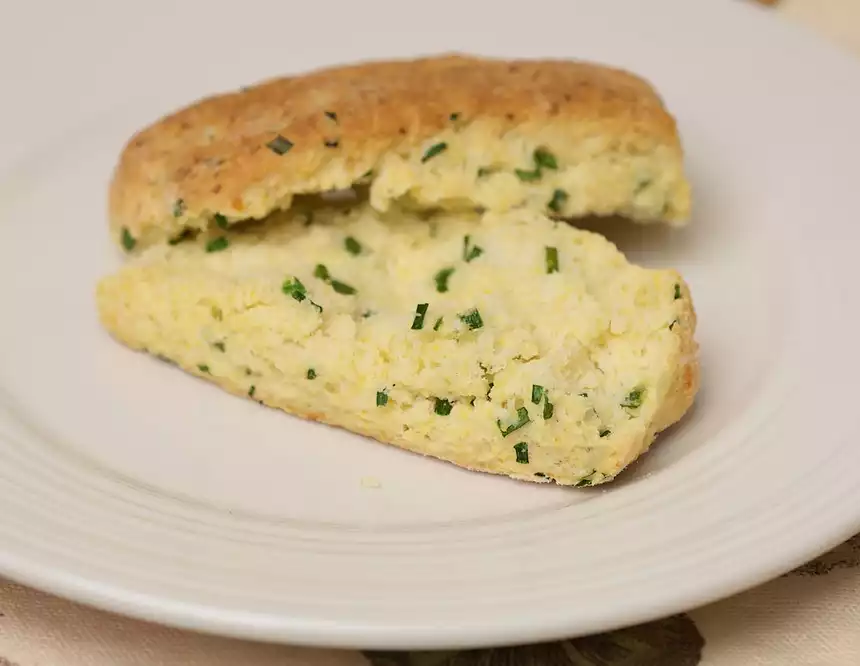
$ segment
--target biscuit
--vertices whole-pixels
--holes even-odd
[[[393,207],[454,210],[479,209],[495,212],[524,209],[560,217],[620,215],[639,221],[683,225],[690,215],[691,193],[683,168],[683,153],[675,122],[652,87],[638,76],[601,65],[573,61],[500,60],[453,55],[335,67],[265,82],[236,92],[212,96],[169,115],[134,135],[125,147],[113,175],[109,196],[109,220],[113,238],[131,252],[193,232],[264,216],[290,207],[295,197],[354,187],[368,187],[370,203],[381,212]]]
[[[646,269],[630,264],[607,239],[527,210],[469,215],[440,213],[432,217],[382,213],[365,203],[347,212],[333,207],[317,211],[312,225],[298,211],[275,214],[261,224],[205,232],[172,246],[159,244],[130,259],[117,273],[102,279],[97,288],[98,312],[104,327],[123,344],[161,357],[230,392],[303,418],[319,421],[469,469],[531,481],[580,486],[607,483],[650,447],[657,433],[681,418],[693,402],[699,383],[695,312],[687,285],[675,271]]]

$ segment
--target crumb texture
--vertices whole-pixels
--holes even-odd
[[[279,213],[260,223],[223,230],[215,228],[175,244],[150,247],[97,285],[100,321],[120,342],[163,358],[234,393],[305,418],[321,421],[468,468],[539,482],[592,486],[612,479],[650,446],[656,434],[679,419],[691,404],[699,385],[694,312],[686,284],[676,272],[635,267],[605,238],[531,212],[473,215],[442,213],[430,219],[401,213],[388,215],[364,204],[348,212],[334,208],[317,211],[312,225],[298,212]]]

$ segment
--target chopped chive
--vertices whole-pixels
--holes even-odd
[[[332,148],[337,148],[339,145],[339,140],[335,139],[333,140],[325,140],[324,143],[325,147]]]
[[[178,245],[180,243],[191,238],[195,235],[195,231],[189,228],[185,228],[176,236],[168,240],[168,244],[172,246]]]
[[[223,318],[223,313],[221,309],[216,305],[212,305],[210,311],[212,318],[220,322]]]
[[[448,280],[455,270],[456,269],[450,267],[441,270],[434,276],[437,292],[443,293],[448,291]]]
[[[493,169],[489,167],[480,167],[477,171],[477,177],[479,178],[484,177],[493,173]]]
[[[289,278],[282,284],[282,291],[286,294],[291,296],[296,300],[300,302],[306,299],[307,295],[306,288],[300,280],[297,278]]]
[[[425,316],[429,306],[427,303],[417,304],[416,312],[411,328],[413,330],[419,330],[423,329],[424,321]]]
[[[433,331],[437,331],[441,328],[443,321],[443,317],[439,317],[436,321],[433,327]]]
[[[476,245],[471,245],[471,238],[469,234],[464,237],[463,248],[463,259],[468,263],[477,258],[483,254],[483,248]]]
[[[367,310],[363,312],[361,316],[366,319],[374,315],[376,313],[375,312],[371,310]]]
[[[209,374],[210,373],[210,369],[208,365],[204,364],[199,364],[197,367],[200,372]]]
[[[477,308],[474,308],[466,312],[458,315],[458,316],[463,322],[467,324],[470,330],[475,330],[483,327],[483,321]]]
[[[538,473],[534,473],[534,476],[540,478],[547,478],[545,474],[540,472],[536,472]]]
[[[537,167],[537,171],[543,168],[554,170],[558,168],[557,162],[555,156],[544,148],[539,148],[534,151],[533,156],[534,161]]]
[[[447,143],[443,142],[435,144],[429,148],[427,150],[421,158],[421,162],[424,163],[443,152],[448,148]]]
[[[515,174],[521,181],[528,182],[536,181],[540,179],[541,175],[540,169],[531,170],[531,171],[520,169],[515,169]]]
[[[604,438],[610,435],[611,434],[611,430],[606,428],[599,430],[599,436],[600,438]]]
[[[290,151],[294,144],[289,140],[279,134],[276,137],[266,144],[267,149],[268,148],[278,155],[283,155]]]
[[[213,347],[217,349],[222,352],[225,352],[226,349],[225,344],[223,341],[218,341],[213,343]]]
[[[548,396],[544,403],[543,412],[543,419],[546,420],[550,419],[553,415],[554,411],[554,405],[549,401]]]
[[[539,404],[543,398],[545,393],[545,389],[539,385],[533,385],[532,387],[531,400],[533,404]]]
[[[335,122],[338,120],[336,112],[330,111],[324,111],[324,115],[328,116],[327,117]]]
[[[516,458],[516,462],[522,464],[529,464],[528,444],[525,442],[521,442],[514,445],[513,448],[515,452]]]
[[[350,254],[357,255],[361,254],[362,248],[361,244],[353,237],[347,236],[344,241],[345,248]]]
[[[307,370],[306,377],[308,380],[312,380],[316,378],[317,375],[315,369],[311,368]]]
[[[675,283],[674,288],[674,300],[677,300],[681,298],[681,291],[680,284]]]
[[[317,264],[314,271],[314,276],[324,281],[329,281],[331,278],[328,270],[325,266],[321,264]]]
[[[214,216],[214,220],[217,226],[223,230],[227,229],[229,225],[227,217],[220,213],[216,213]]]
[[[347,295],[353,295],[357,293],[357,290],[353,287],[343,282],[336,280],[332,280],[330,284],[334,291],[340,294]]]
[[[625,408],[635,409],[640,407],[642,403],[645,389],[641,387],[636,387],[629,392],[622,403],[621,406]]]
[[[253,397],[255,393],[256,389],[257,388],[253,385],[252,385],[249,387],[248,394],[249,397]]]
[[[377,391],[376,396],[376,406],[381,407],[385,406],[388,402],[388,397],[387,392],[383,390],[384,391]]]
[[[133,250],[137,242],[135,238],[131,234],[127,228],[123,227],[121,237],[121,242],[125,250],[129,252]]]
[[[452,122],[456,122],[460,117],[461,114],[458,112],[454,112],[450,114],[449,118]]]
[[[445,399],[435,398],[434,412],[438,415],[445,416],[449,415],[452,410],[452,404],[449,400]]]
[[[560,213],[568,198],[567,192],[561,189],[555,189],[553,193],[552,197],[547,205],[550,210],[556,213]]]
[[[581,397],[588,398],[588,393],[586,392],[582,392],[578,394]]]
[[[670,331],[672,331],[674,327],[678,322],[677,318],[670,323],[669,327],[668,327]]]
[[[546,270],[547,274],[550,274],[559,272],[559,266],[558,251],[556,247],[545,247],[545,256]]]
[[[222,236],[211,240],[206,244],[205,248],[206,252],[210,253],[219,252],[225,250],[229,246],[229,242],[227,238]]]
[[[524,406],[517,409],[517,420],[506,428],[502,427],[501,420],[497,420],[497,425],[503,437],[506,437],[515,431],[523,427],[530,421],[530,417],[528,411]]]
[[[650,186],[652,182],[650,179],[646,178],[638,182],[634,190],[634,194],[639,194]]]
[[[173,207],[173,216],[177,218],[182,216],[186,209],[186,205],[182,197],[175,200]]]
[[[364,173],[361,177],[360,180],[368,180],[372,178],[373,176],[373,169],[370,169]]]
[[[245,373],[247,376],[251,376],[253,374],[251,369],[246,367],[245,369]]]
[[[590,477],[596,472],[592,472],[592,473],[582,478],[574,484],[574,487],[588,487],[593,485],[593,481]]]

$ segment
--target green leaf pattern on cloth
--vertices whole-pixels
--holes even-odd
[[[365,653],[374,666],[696,666],[700,663],[704,640],[693,622],[685,615],[677,615],[662,620],[612,632],[552,643],[505,648],[432,653],[399,653],[373,652]]]

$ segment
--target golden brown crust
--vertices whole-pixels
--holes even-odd
[[[558,156],[572,165],[587,157],[574,150],[635,157],[660,152],[663,165],[667,154],[673,173],[682,156],[675,123],[650,85],[632,74],[598,65],[571,61],[505,61],[451,55],[406,61],[378,62],[325,69],[303,75],[272,80],[238,92],[207,98],[164,118],[134,136],[123,151],[110,188],[109,217],[115,239],[125,227],[141,247],[173,237],[186,227],[205,228],[218,213],[231,221],[263,217],[274,210],[289,206],[293,195],[349,187],[389,155],[401,155],[419,162],[428,140],[447,132],[470,131],[497,143],[511,136],[558,137]],[[685,181],[666,187],[674,192],[656,210],[671,219],[686,217],[689,204]],[[279,135],[289,141],[289,151],[281,155],[266,146]]]

